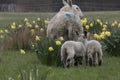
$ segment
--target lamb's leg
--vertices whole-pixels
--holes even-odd
[[[101,66],[103,61],[102,57],[103,55],[102,54],[102,50],[100,50],[100,52],[98,54],[98,65]]]
[[[97,62],[97,55],[96,51],[93,55],[93,66],[96,66]]]
[[[88,65],[88,55],[86,53],[85,57],[87,67]]]

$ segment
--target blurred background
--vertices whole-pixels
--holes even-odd
[[[63,6],[62,1],[63,0],[0,0],[0,11],[3,12],[55,12],[59,11],[59,9]],[[111,11],[111,10],[113,11],[120,10],[120,0],[73,0],[73,3],[79,5],[83,12],[84,11]]]

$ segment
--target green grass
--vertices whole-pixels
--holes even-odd
[[[57,13],[30,13],[32,12],[26,13],[12,13],[4,12],[0,12],[0,27],[8,27],[10,23],[11,25],[12,22],[16,22],[21,23],[21,21],[23,21],[25,17],[26,17],[32,20],[37,19],[35,18],[40,17],[45,19],[49,18],[50,19]],[[106,20],[111,21],[117,20],[120,21],[120,11],[103,11],[105,12],[101,11],[102,12],[99,11],[97,12],[83,12],[85,17],[89,18],[90,19],[101,18]]]
[[[98,67],[89,67],[85,66],[85,64],[79,67],[75,67],[67,69],[63,69],[62,67],[53,67],[47,66],[40,64],[40,63],[37,58],[35,54],[33,53],[28,52],[24,55],[22,55],[17,51],[4,51],[0,53],[1,62],[0,63],[0,80],[6,80],[10,77],[12,77],[16,80],[18,79],[19,71],[20,70],[26,70],[24,71],[34,69],[35,65],[36,65],[39,70],[40,73],[43,73],[50,68],[53,70],[54,74],[48,75],[47,80],[120,80],[120,75],[119,77],[120,71],[120,61],[119,57],[113,57],[106,55],[104,57],[104,62],[102,66],[100,67],[96,66]]]

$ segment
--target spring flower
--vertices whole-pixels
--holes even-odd
[[[85,17],[82,21],[82,24],[85,25],[86,25],[87,21],[87,19]]]
[[[48,20],[46,20],[44,22],[46,26],[48,24]]]
[[[98,34],[94,34],[94,38],[97,39],[98,38]]]
[[[28,22],[26,22],[26,26],[30,28],[33,26]]]
[[[23,55],[26,53],[23,49],[20,49],[20,53]]]
[[[37,21],[40,21],[42,19],[38,18],[37,17]]]
[[[102,24],[104,23],[100,22],[100,26],[104,25]]]
[[[32,46],[33,50],[35,46],[33,43]]]
[[[114,23],[116,25],[119,23],[115,20]]]
[[[4,31],[2,30],[0,30],[0,34],[4,33]]]
[[[35,25],[35,28],[38,29],[39,27],[39,25]]]
[[[62,37],[58,38],[61,40],[59,41],[64,41],[64,38]]]
[[[108,23],[106,20],[105,24],[107,25]]]
[[[87,25],[84,27],[88,30],[89,29],[89,25]]]
[[[19,74],[18,77],[19,78],[22,76]]]
[[[33,21],[31,22],[34,24],[37,22]]]
[[[15,27],[17,26],[11,25],[11,29],[13,29],[13,30],[17,28]]]
[[[103,28],[107,28],[107,25],[103,25]]]
[[[7,29],[5,29],[5,33],[9,33]]]
[[[111,26],[114,27],[115,25],[113,22]]]
[[[100,23],[102,21],[99,19],[97,19],[97,22]]]
[[[44,29],[42,28],[41,27],[40,32],[44,32]]]
[[[31,30],[32,35],[36,34],[35,33],[34,29],[31,29]]]
[[[111,33],[108,31],[106,31],[105,34],[107,36],[111,36]]]
[[[16,24],[17,23],[13,22],[12,25],[15,26]]]
[[[59,46],[61,45],[61,42],[60,41],[56,41],[56,45]]]
[[[40,41],[40,40],[39,36],[36,36],[35,39],[36,41]]]
[[[100,36],[101,39],[104,39],[105,37],[102,33]]]
[[[25,18],[24,21],[27,22],[28,22],[28,18]]]
[[[0,35],[0,38],[3,39],[5,37],[2,35]]]
[[[90,27],[93,27],[93,23],[90,23]]]
[[[105,27],[101,30],[105,31],[107,29]]]
[[[51,52],[54,51],[53,47],[49,47],[49,49],[47,49]]]
[[[120,27],[120,22],[118,25],[119,29]]]
[[[23,25],[18,25],[19,28],[23,27],[21,26]]]

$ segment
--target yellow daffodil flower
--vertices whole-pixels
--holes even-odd
[[[21,26],[23,25],[18,25],[19,28],[23,27]]]
[[[44,29],[42,28],[41,27],[40,32],[44,32]]]
[[[0,30],[0,34],[3,34],[5,32],[2,30]]]
[[[23,55],[26,53],[23,49],[20,49],[20,53]]]
[[[9,33],[7,29],[5,29],[5,33]]]
[[[51,52],[54,51],[53,47],[49,47],[49,49],[47,49]]]
[[[13,30],[17,28],[15,27],[17,26],[11,25],[11,29],[13,29]]]
[[[25,18],[24,21],[27,22],[28,22],[28,18]]]
[[[97,19],[97,22],[100,23],[102,21],[99,19]]]
[[[64,38],[62,37],[58,38],[61,40],[59,41],[64,41]]]
[[[115,25],[113,22],[111,26],[114,27]]]
[[[107,28],[107,25],[103,25],[103,28]]]
[[[120,27],[120,22],[118,25],[119,29]]]
[[[106,31],[105,34],[107,36],[111,36],[111,33],[108,31]]]
[[[60,41],[56,41],[56,45],[59,46],[61,45],[61,42]]]
[[[48,24],[48,20],[46,20],[44,22],[46,26]]]
[[[35,39],[36,41],[40,41],[40,40],[39,36],[36,36]]]
[[[33,21],[31,22],[34,24],[37,22]]]
[[[39,27],[39,25],[36,24],[35,27],[37,30]]]
[[[88,30],[89,29],[89,25],[87,25],[84,27]]]
[[[90,23],[90,27],[93,27],[93,23]]]
[[[37,21],[40,21],[42,19],[38,18],[37,17]]]
[[[85,17],[82,21],[82,24],[85,25],[87,24],[87,19]]]

